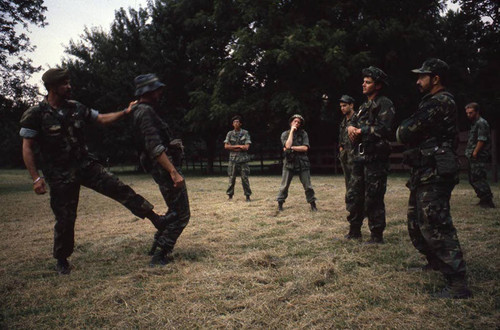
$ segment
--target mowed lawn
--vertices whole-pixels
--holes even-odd
[[[409,192],[405,186],[406,176],[401,174],[390,176],[386,197],[387,225],[384,245],[370,246],[342,239],[348,230],[344,200],[344,180],[342,176],[312,176],[319,212],[311,213],[298,178],[294,178],[284,212],[278,213],[275,199],[280,181],[280,176],[251,176],[250,181],[253,192],[252,203],[245,203],[239,179],[233,201],[227,201],[225,177],[187,177],[192,216],[175,249],[175,261],[165,267],[150,268],[147,253],[155,231],[149,221],[138,219],[118,203],[85,188],[81,190],[76,231],[76,248],[70,260],[74,268],[70,276],[58,276],[54,270],[55,261],[52,257],[53,229],[54,222],[48,195],[38,196],[33,193],[27,172],[20,170],[1,170],[0,178],[0,329],[93,328],[159,328],[176,329],[209,328],[313,329],[336,328],[450,329],[456,328],[498,329],[500,325],[499,250],[500,208],[486,210],[478,207],[474,192],[464,178],[452,194],[452,213],[468,266],[470,283],[474,298],[467,300],[447,300],[431,298],[431,294],[442,289],[445,282],[439,273],[408,272],[408,268],[425,264],[424,260],[412,246],[406,230],[406,205]],[[156,185],[148,175],[119,174],[120,178],[155,205],[158,212],[165,212],[166,208]],[[494,202],[500,207],[500,189],[498,183],[493,186]],[[363,227],[364,241],[370,237],[366,222]]]

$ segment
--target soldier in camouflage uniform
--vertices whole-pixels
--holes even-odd
[[[448,66],[444,61],[437,59],[429,59],[424,62],[421,68],[412,71],[418,74],[417,84],[421,92],[425,95],[422,99],[416,112],[409,118],[403,121],[399,127],[396,134],[398,141],[407,145],[409,149],[404,152],[404,163],[411,166],[411,176],[407,185],[410,190],[410,194],[407,213],[409,234],[412,242],[419,252],[426,256],[428,263],[422,270],[438,270],[442,272],[447,280],[447,287],[435,296],[453,298],[467,298],[471,296],[466,281],[466,266],[450,213],[450,199],[453,188],[458,182],[459,167],[456,153],[457,121],[457,113],[454,98],[445,88]]]
[[[248,165],[249,159],[248,151],[251,141],[248,131],[241,128],[242,123],[240,116],[234,116],[232,119],[232,124],[234,129],[228,132],[224,141],[224,148],[230,151],[228,167],[229,185],[226,194],[232,199],[234,192],[234,188],[237,174],[240,173],[244,192],[247,202],[250,202],[250,196],[252,193],[250,186],[248,177],[250,172],[250,169]]]
[[[135,95],[138,99],[138,104],[134,106],[133,117],[133,126],[138,147],[141,154],[141,162],[144,168],[150,171],[168,207],[166,228],[156,233],[153,247],[151,251],[152,257],[150,265],[153,266],[157,265],[162,266],[172,261],[172,251],[177,240],[189,222],[190,216],[189,200],[184,178],[180,170],[183,151],[182,142],[178,139],[172,140],[172,134],[167,124],[159,116],[155,110],[158,106],[162,96],[164,84],[153,74],[144,74],[136,77],[134,81],[136,88]]]
[[[310,163],[306,153],[310,147],[307,132],[302,127],[304,124],[304,119],[300,114],[295,114],[289,118],[290,129],[282,133],[281,140],[285,155],[282,173],[282,180],[279,192],[277,198],[279,211],[283,211],[283,204],[287,197],[290,184],[293,177],[294,173],[298,173],[301,182],[304,188],[307,202],[310,203],[311,211],[317,211],[315,193],[311,183],[310,174]]]
[[[129,209],[133,214],[141,218],[148,217],[158,229],[163,229],[166,221],[154,212],[151,204],[106,170],[88,151],[85,141],[84,130],[87,125],[96,123],[108,124],[120,119],[130,112],[131,106],[126,110],[114,113],[102,114],[76,101],[70,100],[71,88],[68,71],[61,69],[50,69],[41,77],[49,93],[44,100],[24,113],[20,122],[21,126],[20,134],[23,139],[23,159],[33,180],[33,188],[36,194],[44,194],[46,190],[45,179],[50,187],[50,204],[56,219],[53,254],[57,261],[56,269],[61,274],[70,274],[71,268],[67,258],[72,254],[74,247],[74,230],[80,189],[82,185],[94,190],[119,202]],[[39,146],[42,170],[45,177],[39,175],[34,152]]]
[[[469,133],[465,154],[468,160],[469,168],[469,183],[471,184],[480,200],[478,205],[484,208],[496,208],[492,200],[492,193],[489,185],[487,179],[486,167],[490,157],[491,140],[490,133],[490,128],[488,122],[480,116],[479,104],[474,102],[469,104],[465,108],[467,117],[473,123]]]
[[[392,124],[395,113],[395,109],[391,100],[382,94],[383,89],[388,85],[387,76],[382,70],[376,67],[371,66],[362,70],[363,80],[363,94],[367,97],[367,101],[362,104],[351,120],[351,124],[348,128],[348,135],[353,144],[353,168],[346,198],[346,204],[349,214],[347,218],[350,224],[349,232],[345,237],[349,239],[361,239],[361,228],[364,217],[367,216],[371,237],[367,244],[384,244],[383,234],[386,224],[384,197],[386,191],[387,177],[389,170],[389,161],[390,147],[388,139],[391,133]]]
[[[346,194],[348,189],[348,184],[351,176],[352,170],[352,144],[348,136],[347,127],[351,125],[351,120],[354,113],[354,105],[355,99],[348,95],[343,95],[339,100],[340,106],[341,111],[344,116],[340,124],[339,129],[338,145],[339,147],[339,158],[345,178]]]

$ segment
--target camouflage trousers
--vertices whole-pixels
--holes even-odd
[[[477,196],[481,201],[488,200],[492,198],[492,193],[487,179],[486,164],[485,162],[481,162],[474,159],[469,158],[468,161],[469,165],[468,172],[469,182],[474,189]]]
[[[339,154],[339,158],[345,179],[346,193],[347,195],[347,191],[349,183],[351,177],[353,164],[352,159],[349,154],[349,151],[344,149],[345,150],[340,151]]]
[[[288,191],[295,172],[289,169],[284,164],[282,174],[282,180],[277,199],[278,202],[284,202],[288,196]],[[311,183],[310,170],[303,170],[298,172],[300,180],[302,184],[304,189],[307,202],[310,203],[316,201],[315,194],[314,190]]]
[[[85,186],[117,201],[126,207],[136,216],[143,218],[153,210],[153,206],[146,200],[127,185],[122,182],[98,163],[94,162],[90,162],[87,166],[79,169],[73,169],[62,171],[52,171],[45,173],[50,189],[50,201],[51,207],[56,219],[56,223],[54,229],[54,239],[53,256],[57,259],[67,258],[73,253],[74,247],[74,230],[78,207],[80,187]]]
[[[361,228],[365,216],[367,216],[369,228],[373,236],[381,236],[386,226],[386,220],[384,198],[387,185],[387,177],[389,170],[389,163],[386,161],[373,161],[365,163],[357,162],[353,163],[352,173],[349,182],[346,197],[346,206],[349,213],[347,219],[349,221],[351,229],[357,230]]]
[[[229,178],[229,185],[226,192],[227,195],[232,196],[234,195],[234,189],[237,175],[239,174],[241,177],[242,184],[245,196],[249,196],[253,193],[250,188],[249,179],[250,170],[249,166],[247,162],[242,163],[238,163],[230,161],[227,170]]]
[[[155,233],[155,242],[164,250],[168,252],[172,251],[178,239],[189,222],[190,216],[190,209],[187,189],[185,183],[182,188],[175,188],[172,180],[170,174],[159,165],[155,165],[152,171],[152,176],[157,184],[168,208],[167,214],[174,212],[178,215],[170,218],[171,220],[164,231]],[[176,170],[182,175],[179,169]]]
[[[466,272],[466,266],[458,239],[456,230],[453,224],[450,212],[450,197],[455,183],[432,183],[418,186],[410,191],[407,216],[409,235],[414,246],[420,253],[424,254],[431,265],[446,275],[452,275]]]

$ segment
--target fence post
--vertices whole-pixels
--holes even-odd
[[[498,169],[497,156],[498,158],[497,151],[498,153],[497,144],[497,134],[496,130],[492,130],[491,132],[492,150],[492,166],[493,180],[496,184],[498,181]]]

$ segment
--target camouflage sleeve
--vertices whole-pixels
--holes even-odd
[[[231,132],[233,131],[229,131],[226,135],[226,137],[223,143],[226,144],[230,144],[230,140]]]
[[[289,130],[283,132],[280,139],[281,139],[281,143],[284,148],[286,142],[288,138],[289,132]]]
[[[309,149],[310,147],[310,145],[308,135],[306,131],[304,130],[302,130],[302,137],[303,137],[302,141],[303,141],[302,145],[307,146]]]
[[[479,141],[488,141],[490,132],[489,126],[487,122],[483,120],[483,121],[478,122],[477,139]]]
[[[379,105],[380,109],[372,125],[366,125],[361,128],[361,133],[363,137],[363,140],[377,140],[381,138],[389,138],[392,131],[392,125],[395,114],[395,109],[393,103],[389,99],[385,98],[381,98],[379,101]],[[374,139],[370,138],[374,136]]]
[[[135,127],[139,132],[143,139],[144,143],[144,149],[150,158],[150,159],[154,160],[163,153],[167,151],[167,147],[164,145],[160,135],[158,129],[154,124],[153,115],[152,111],[155,111],[151,108],[146,106],[142,106],[135,110],[134,117]]]
[[[252,144],[251,138],[249,133],[247,130],[245,133],[245,144]]]
[[[19,133],[22,138],[35,138],[38,134],[41,128],[41,114],[38,106],[30,108],[24,112],[21,118],[20,123],[21,129]]]
[[[402,121],[398,128],[397,137],[398,141],[402,143],[411,143],[416,141],[414,140],[423,140],[427,138],[426,134],[432,131],[433,124],[434,125],[442,120],[442,104],[437,100],[431,99],[424,107],[420,108],[408,118]]]

